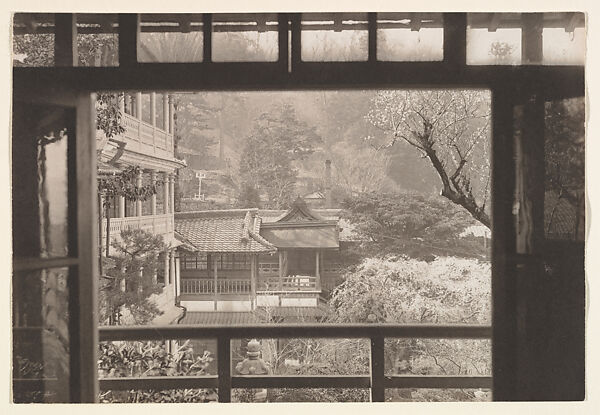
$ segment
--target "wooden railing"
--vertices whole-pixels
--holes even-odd
[[[168,235],[173,233],[174,229],[174,221],[173,214],[163,214],[161,215],[144,216],[138,217],[112,218],[110,220],[110,230],[111,240],[118,240],[122,230],[133,229],[141,229],[157,235]],[[103,230],[106,230],[106,218],[103,221]],[[106,237],[105,231],[103,231],[103,238]]]
[[[218,402],[231,402],[231,388],[371,388],[371,402],[384,402],[386,388],[492,388],[492,376],[454,376],[386,375],[384,365],[385,338],[403,338],[486,339],[491,337],[492,329],[488,326],[442,325],[345,324],[341,325],[329,324],[300,324],[264,325],[197,326],[187,325],[153,326],[112,326],[99,328],[99,341],[217,339],[217,375],[205,376],[138,377],[104,378],[98,381],[101,390],[218,388]],[[231,361],[231,340],[242,338],[370,338],[370,375],[294,376],[238,376],[232,374]]]
[[[298,275],[296,276],[287,276],[280,280],[279,277],[270,276],[260,277],[258,281],[257,291],[316,291],[320,289],[318,278],[314,276],[304,276]]]
[[[181,278],[181,294],[215,294],[215,281],[210,279],[197,279]],[[217,294],[251,294],[251,281],[248,279],[224,279],[222,280],[217,280],[216,291]]]
[[[173,135],[166,132],[163,129],[141,120],[129,114],[124,113],[122,117],[122,124],[126,130],[123,136],[124,140],[127,144],[128,149],[146,154],[172,158],[174,151],[174,146]]]

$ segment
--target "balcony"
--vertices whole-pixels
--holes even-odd
[[[121,137],[127,144],[126,148],[131,151],[166,159],[172,159],[174,152],[174,144],[173,135],[156,126],[146,122],[127,113],[122,113],[122,124],[126,131]]]
[[[127,217],[123,218],[110,218],[110,236],[112,241],[119,241],[121,231],[131,229],[141,229],[156,235],[162,235],[165,239],[167,243],[171,240],[174,229],[174,219],[172,214],[162,214],[160,215]],[[106,230],[106,218],[103,221],[103,230]],[[105,231],[103,231],[103,240],[105,244],[106,238]]]
[[[487,339],[491,337],[492,329],[488,326],[448,325],[346,324],[342,325],[328,324],[309,325],[303,324],[266,325],[206,326],[179,325],[144,327],[129,327],[123,326],[101,327],[99,331],[99,341],[217,339],[217,374],[204,376],[126,377],[103,378],[99,380],[101,390],[164,389],[201,388],[218,388],[218,402],[231,402],[231,388],[370,388],[372,402],[384,402],[387,388],[492,388],[492,377],[463,375],[455,376],[399,375],[385,374],[385,338],[396,338]],[[370,338],[370,373],[366,375],[331,375],[298,376],[262,375],[241,376],[232,374],[231,340],[242,338]]]

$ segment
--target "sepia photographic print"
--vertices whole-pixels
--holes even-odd
[[[586,13],[582,11],[472,12],[403,11],[400,3],[395,10],[226,12],[50,13],[11,11],[10,169],[12,226],[10,403],[181,403],[582,401],[587,397],[585,361],[586,286],[584,260],[586,233],[585,149],[586,145]]]

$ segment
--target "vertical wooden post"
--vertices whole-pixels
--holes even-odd
[[[170,200],[169,193],[169,174],[165,172],[164,174],[163,172],[163,214],[168,214],[169,212],[169,198]]]
[[[279,265],[279,290],[283,290],[283,282],[284,274],[283,276],[284,271],[283,266],[284,268],[284,261],[283,256],[284,252],[282,251],[278,251]]]
[[[55,40],[54,44],[55,52],[55,66],[60,66],[67,67],[78,66],[77,33],[76,18],[76,14],[66,13],[55,13]]]
[[[321,286],[320,267],[320,250],[316,250],[316,254],[315,257],[316,261],[315,265],[316,289],[317,290],[321,291]]]
[[[118,196],[118,206],[119,216],[120,218],[124,218],[125,216],[125,197],[123,196]]]
[[[301,13],[295,13],[290,15],[291,29],[291,70],[292,72],[296,71],[301,63]]]
[[[377,61],[377,13],[371,12],[368,15],[368,60],[371,64]]]
[[[218,281],[218,256],[214,254],[213,263],[213,282],[214,284],[213,288],[214,300],[214,308],[215,312],[217,309],[218,286],[217,288]]]
[[[119,42],[119,67],[129,67],[137,65],[138,57],[138,49],[140,38],[140,19],[138,14],[119,14],[118,40]]]
[[[250,268],[251,267],[250,283],[251,287],[251,308],[254,309],[256,302],[256,289],[258,270],[258,254],[251,254]]]
[[[169,95],[169,99],[168,97],[169,103],[169,127],[168,132],[171,134],[175,134],[174,112],[174,106],[173,99],[174,99],[172,95]],[[173,139],[173,143],[174,145],[174,141]],[[167,150],[171,150],[173,149],[169,149]]]
[[[541,64],[543,59],[543,13],[522,13],[522,64]]]
[[[168,133],[170,132],[169,121],[170,116],[169,109],[169,98],[167,93],[163,94],[162,102],[163,106],[163,112],[162,127],[164,131]]]
[[[208,62],[212,62],[212,14],[206,12],[203,16],[203,62],[207,63]]]
[[[151,119],[151,123],[153,127],[156,127],[156,94],[154,91],[150,93],[150,105]]]
[[[218,377],[218,399],[219,403],[227,403],[231,402],[231,352],[230,348],[231,344],[229,338],[219,337],[217,341],[217,355]]]
[[[98,340],[97,321],[97,283],[98,279],[97,256],[97,228],[94,218],[98,217],[97,207],[96,174],[96,149],[95,94],[81,93],[77,98],[76,131],[77,229],[77,254],[79,259],[76,282],[72,290],[76,293],[78,312],[69,316],[72,320],[70,327],[78,326],[78,331],[69,333],[73,336],[70,350],[72,363],[71,381],[78,396],[71,396],[72,402],[93,403],[98,400],[97,359]]]
[[[288,15],[285,13],[278,13],[278,62],[281,68],[282,72],[288,72],[289,62],[289,26]]]
[[[136,200],[135,204],[136,208],[136,216],[141,217],[142,215],[142,201],[140,200]],[[142,170],[140,170],[136,179],[136,187],[141,188],[143,184],[143,175]]]
[[[505,85],[498,85],[492,92],[492,107],[494,112],[492,130],[491,190],[492,194],[492,310],[492,372],[494,376],[493,399],[497,401],[513,400],[516,393],[516,308],[515,304],[516,290],[514,267],[511,260],[515,244],[515,225],[512,212],[513,204],[513,196],[515,192],[514,155],[513,105],[511,101],[514,92]]]
[[[153,193],[151,197],[151,215],[156,215],[156,208],[157,204],[156,193]],[[152,185],[156,185],[156,171],[152,169],[151,174],[151,183]]]
[[[371,339],[370,361],[371,365],[371,402],[385,402],[384,371],[384,336],[376,336]]]
[[[169,275],[169,284],[174,284],[175,282],[175,252],[173,249],[170,253]]]
[[[142,93],[138,91],[135,95],[135,116],[140,120],[142,120],[143,116],[143,114]]]
[[[466,66],[466,50],[467,44],[466,37],[467,17],[467,13],[444,13],[443,17],[444,21],[443,48],[443,62],[455,70],[459,70]]]
[[[169,277],[170,273],[169,268],[169,251],[167,250],[165,251],[164,266],[164,283],[166,287],[169,283]]]
[[[174,175],[170,175],[169,178],[169,192],[170,194],[169,213],[174,213],[175,192],[174,185],[175,180]]]

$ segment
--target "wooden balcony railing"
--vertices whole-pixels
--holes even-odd
[[[174,143],[173,136],[157,126],[154,126],[131,115],[125,113],[122,117],[122,121],[123,125],[126,130],[123,136],[125,142],[127,142],[127,149],[145,154],[168,158],[173,158],[174,150]]]
[[[341,325],[329,324],[300,324],[266,325],[195,326],[187,325],[153,326],[120,326],[100,327],[99,332],[99,341],[174,340],[199,339],[217,339],[217,375],[203,376],[141,377],[104,378],[99,380],[100,390],[211,388],[218,388],[218,402],[231,402],[231,388],[371,388],[371,402],[384,402],[386,388],[492,388],[492,376],[454,376],[386,375],[384,367],[384,338],[421,338],[486,339],[491,337],[492,329],[488,326],[442,325],[345,324]],[[370,374],[354,376],[335,375],[331,376],[279,376],[275,375],[257,376],[238,376],[232,374],[231,361],[231,340],[242,338],[370,338]]]
[[[288,276],[281,279],[277,276],[270,276],[260,277],[258,281],[257,291],[316,291],[320,290],[319,285],[319,279],[314,276],[294,275],[296,276]]]
[[[181,294],[215,294],[215,281],[210,279],[195,279],[183,278],[181,281]],[[217,280],[216,291],[217,294],[251,294],[251,281],[248,279],[225,279],[223,280]]]
[[[110,230],[111,240],[119,240],[121,230],[134,229],[142,229],[156,235],[168,235],[173,233],[174,229],[174,219],[172,214],[163,214],[161,215],[143,216],[139,217],[111,218],[110,221]],[[103,221],[103,229],[106,229],[106,218]],[[103,238],[107,237],[104,233]]]

